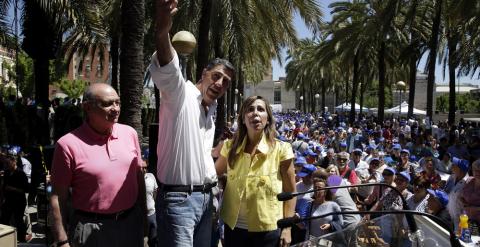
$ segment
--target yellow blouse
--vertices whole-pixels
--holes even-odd
[[[283,218],[283,202],[278,201],[276,197],[278,193],[282,193],[282,179],[280,171],[280,162],[286,160],[294,158],[292,148],[290,143],[283,142],[276,140],[274,147],[269,146],[265,135],[264,134],[257,148],[259,152],[252,157],[249,153],[244,152],[247,138],[246,137],[236,151],[237,158],[233,170],[227,165],[227,184],[224,192],[224,196],[220,215],[223,221],[232,229],[236,226],[242,198],[247,199],[247,215],[248,231],[253,232],[271,231],[277,229],[276,221]],[[228,153],[232,145],[232,141],[228,140],[224,144],[221,151],[222,156],[228,159]]]

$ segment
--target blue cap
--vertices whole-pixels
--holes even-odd
[[[410,162],[417,162],[418,160],[416,156],[415,155],[411,155],[409,158]]]
[[[408,172],[404,171],[401,172],[397,172],[396,174],[397,176],[401,176],[405,179],[406,179],[409,184],[411,180],[411,178]]]
[[[301,170],[297,175],[299,177],[304,177],[310,175],[315,171],[316,171],[316,167],[314,165],[308,164],[304,164]]]
[[[297,165],[303,165],[307,164],[305,157],[301,156],[298,156],[295,160],[294,164]]]
[[[300,132],[300,133],[297,134],[297,139],[299,139],[303,140],[305,138],[304,134]]]
[[[394,144],[393,146],[393,149],[401,150],[401,145],[397,143],[398,144]]]
[[[428,193],[435,197],[445,208],[449,200],[448,195],[445,191],[441,190],[437,190],[427,189]]]
[[[284,142],[287,141],[286,137],[282,135],[279,135],[278,137],[277,135],[277,139]]]
[[[384,163],[389,164],[391,164],[395,162],[390,156],[385,156],[384,159]]]
[[[402,148],[401,153],[408,153],[406,154],[410,155],[410,151],[407,149],[403,149]]]
[[[340,147],[344,147],[343,148],[347,147],[347,146],[346,142],[341,142],[340,145]]]
[[[468,161],[463,159],[460,159],[456,157],[453,157],[452,160],[452,164],[458,166],[462,171],[466,173],[469,169],[469,165],[470,165]]]
[[[353,153],[358,153],[362,154],[363,153],[362,149],[358,148],[357,148],[353,150]]]
[[[21,150],[20,146],[11,146],[8,150],[8,154],[13,155],[18,155],[21,151]]]
[[[142,153],[142,159],[147,160],[149,157],[149,149],[147,148],[145,148]]]
[[[396,172],[395,168],[391,167],[387,167],[383,170],[385,171],[386,170],[392,173],[392,174],[396,174]]]
[[[323,150],[322,146],[318,145],[320,146],[317,146],[314,148],[318,151],[323,152]]]
[[[314,152],[310,149],[307,149],[306,152],[307,155],[314,156],[318,156],[318,154]]]

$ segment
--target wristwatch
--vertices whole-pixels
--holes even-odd
[[[55,244],[55,247],[59,247],[63,246],[68,243],[69,243],[68,239],[66,240],[60,241]]]

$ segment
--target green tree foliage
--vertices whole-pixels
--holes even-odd
[[[480,113],[480,102],[479,100],[474,98],[470,93],[465,93],[467,94],[461,94],[457,95],[456,100],[456,109],[459,110],[463,111],[466,113]],[[444,112],[448,111],[449,107],[449,97],[448,93],[440,96],[439,95],[436,99],[436,110],[440,112]]]
[[[18,59],[18,77],[17,75],[18,84],[20,88],[20,92],[22,93],[23,97],[28,97],[33,98],[34,90],[34,78],[33,61],[25,52],[21,51],[19,54]]]
[[[53,83],[53,84],[66,94],[71,98],[78,98],[82,95],[86,88],[87,84],[87,82],[82,80],[69,80],[65,78],[62,79],[57,81]]]

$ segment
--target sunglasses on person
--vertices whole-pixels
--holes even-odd
[[[338,161],[346,162],[348,160],[345,158],[337,158],[337,162]]]

